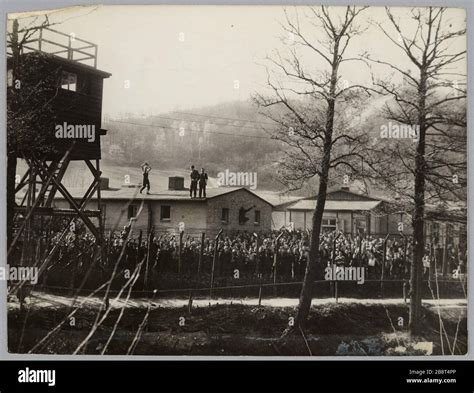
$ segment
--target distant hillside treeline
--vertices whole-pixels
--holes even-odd
[[[216,176],[218,172],[227,170],[237,172],[258,172],[258,189],[279,190],[281,186],[275,177],[278,158],[282,147],[280,142],[271,139],[271,133],[275,126],[266,118],[258,114],[256,108],[250,101],[220,104],[212,107],[195,109],[181,112],[171,112],[165,114],[115,119],[105,119],[104,127],[109,132],[102,140],[103,160],[110,164],[128,166],[138,166],[147,160],[152,167],[165,170],[172,169],[186,169],[193,164],[198,168],[205,167],[210,176]]]
[[[258,177],[257,189],[283,192],[287,189],[278,178],[281,168],[278,164],[289,145],[271,138],[277,129],[275,124],[258,112],[258,108],[250,101],[238,101],[207,107],[171,112],[157,115],[139,116],[128,115],[113,119],[105,119],[104,126],[109,132],[102,139],[102,148],[103,160],[106,167],[121,167],[138,168],[144,161],[148,161],[155,170],[185,174],[193,163],[198,169],[204,166],[210,177],[215,178],[219,172],[227,170],[235,172],[256,172]],[[370,136],[367,149],[375,149],[399,146],[406,150],[407,158],[412,155],[416,144],[409,140],[391,139],[382,139],[380,134],[381,126],[389,124],[383,113],[383,108],[387,101],[386,97],[371,97],[360,110],[357,117],[352,119],[351,126],[366,133]],[[349,174],[350,184],[343,183],[343,173],[332,171],[330,179],[330,187],[349,186],[363,192],[368,192],[388,196],[386,190],[380,188],[377,181],[369,180],[363,184]],[[295,194],[302,195],[314,195],[317,191],[317,179],[312,178]],[[446,159],[456,161],[465,156],[465,151],[455,152],[443,152]],[[406,181],[407,190],[413,186],[409,177]],[[401,165],[394,156],[392,165]],[[441,146],[446,145],[445,140],[434,143]]]

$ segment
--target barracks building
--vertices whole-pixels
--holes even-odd
[[[148,195],[139,193],[139,185],[124,185],[116,190],[108,187],[108,179],[103,178],[101,188],[101,199],[105,232],[123,229],[131,220],[135,221],[134,229],[146,231],[154,227],[155,233],[186,231],[184,233],[195,236],[205,231],[208,236],[214,236],[222,228],[225,232],[240,231],[257,232],[270,231],[272,227],[272,204],[246,188],[240,187],[230,187],[206,188],[207,198],[190,198],[189,189],[184,187],[184,179],[179,177],[170,177],[168,189],[152,192]],[[57,198],[55,202],[56,206],[67,208],[69,203],[65,200]],[[91,204],[97,204],[96,200],[91,200]]]
[[[169,177],[168,188],[164,190],[154,191],[150,194],[139,194],[139,185],[123,185],[119,188],[110,188],[107,177],[101,179],[101,198],[105,232],[121,230],[133,220],[135,224],[135,230],[147,231],[154,227],[155,233],[177,233],[181,230],[190,235],[197,236],[203,232],[208,236],[214,236],[221,228],[226,232],[246,231],[251,232],[266,232],[283,228],[298,230],[310,230],[312,226],[312,218],[316,203],[316,197],[308,198],[282,195],[275,193],[249,190],[243,187],[223,187],[207,188],[207,198],[190,198],[189,189],[184,186],[184,177]],[[347,234],[359,234],[379,236],[398,235],[401,228],[404,234],[411,235],[411,217],[400,208],[395,201],[391,201],[352,191],[345,186],[328,192],[323,219],[322,232],[339,230]],[[450,236],[459,239],[465,237],[466,225],[466,218],[460,209],[444,210],[442,216],[427,206],[427,215],[426,236],[436,238],[441,244]],[[58,196],[55,200],[56,207],[68,208],[68,202]],[[89,203],[94,207],[98,204],[93,198]]]

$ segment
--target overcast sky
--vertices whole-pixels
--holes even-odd
[[[283,8],[279,6],[100,6],[96,7],[76,7],[50,13],[50,21],[62,23],[53,28],[98,44],[98,68],[111,73],[112,77],[105,81],[103,114],[115,116],[127,113],[140,114],[157,114],[176,109],[184,110],[236,100],[246,100],[256,91],[261,91],[266,82],[265,57],[276,50],[286,53],[285,40],[281,41],[281,37],[287,38],[280,25],[284,20]],[[356,55],[365,50],[370,52],[373,56],[395,64],[409,65],[392,43],[374,27],[369,27],[363,37],[354,39],[348,54]],[[362,64],[348,63],[340,72],[352,83],[363,83],[369,80],[369,71]],[[371,20],[387,23],[384,8],[373,7],[363,12],[358,23],[367,26]],[[461,9],[450,9],[446,23],[449,28],[458,28],[465,24],[465,12]],[[321,70],[325,66],[315,58],[305,58],[310,69]],[[307,30],[314,37],[321,37],[321,32],[306,25]],[[304,20],[305,8],[299,6],[300,17]],[[409,10],[401,8],[396,14],[401,16]],[[31,20],[20,14],[23,25]],[[465,72],[466,64],[460,64],[458,71]],[[461,40],[458,47],[465,48],[465,40]],[[410,22],[406,17],[404,21],[410,28]],[[293,7],[287,10],[291,13],[295,11]]]

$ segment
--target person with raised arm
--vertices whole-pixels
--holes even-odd
[[[151,170],[151,166],[146,162],[141,165],[141,167],[143,176],[142,187],[140,190],[140,195],[144,189],[147,188],[147,194],[149,194],[150,188],[149,173]]]

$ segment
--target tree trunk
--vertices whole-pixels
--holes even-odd
[[[317,270],[320,265],[320,257],[319,248],[321,223],[325,205],[327,189],[327,174],[325,178],[321,177],[319,184],[319,190],[317,202],[312,222],[313,228],[311,235],[311,241],[309,257],[305,271],[305,275],[299,301],[298,312],[295,321],[295,326],[303,327],[309,314],[313,295],[312,294],[312,289],[314,281],[316,278]]]
[[[410,294],[409,330],[412,335],[420,333],[420,324],[422,304],[422,279],[424,244],[424,238],[425,180],[425,172],[426,168],[425,155],[426,115],[425,111],[426,95],[426,75],[422,68],[420,77],[419,96],[419,106],[418,123],[420,130],[420,136],[416,150],[415,167],[415,171],[414,200],[415,204],[412,222],[413,228],[413,236],[414,242],[413,257],[411,269],[410,284],[411,289]]]
[[[424,252],[423,218],[424,208],[424,203],[416,202],[415,206],[415,210],[413,218],[413,228],[414,246],[410,280],[410,304],[409,327],[410,333],[413,335],[419,333],[419,329],[421,313],[421,307],[422,273],[422,260]],[[415,191],[418,195],[419,190],[424,186],[424,178],[421,176],[416,176],[415,183]]]
[[[320,268],[320,254],[319,250],[321,225],[326,201],[327,189],[331,159],[332,137],[334,126],[335,104],[335,93],[337,84],[339,43],[337,39],[334,45],[333,60],[331,74],[328,103],[326,114],[325,135],[322,161],[317,202],[313,216],[309,259],[307,263],[306,269],[299,301],[299,305],[294,327],[298,327],[303,328],[309,315],[313,295],[312,294],[313,284],[316,278],[318,268]]]
[[[312,227],[309,259],[306,266],[305,275],[300,296],[298,311],[295,321],[295,327],[303,327],[309,315],[312,299],[312,289],[315,278],[316,280],[317,269],[320,268],[320,254],[319,250],[320,244],[320,234],[327,193],[327,186],[329,174],[332,140],[335,104],[335,102],[332,98],[328,103],[326,128],[325,137],[323,162],[321,168],[321,175],[319,181],[318,197],[312,221]],[[331,83],[331,90],[335,92],[336,70],[333,70],[333,77]]]

